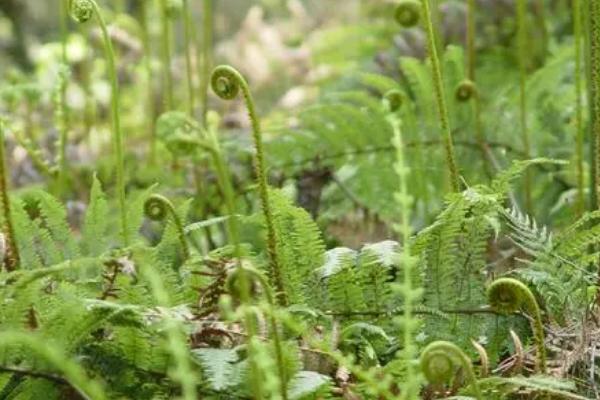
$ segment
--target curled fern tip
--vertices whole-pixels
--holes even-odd
[[[384,97],[384,101],[389,111],[394,112],[400,109],[404,101],[404,96],[401,91],[396,89],[392,89],[385,93]]]
[[[454,376],[459,367],[463,370],[472,386],[476,399],[482,400],[483,397],[474,372],[471,360],[458,346],[450,342],[444,341],[437,341],[431,343],[423,349],[421,356],[420,363],[423,374],[430,383],[435,384],[442,384],[450,381]]]
[[[457,101],[462,102],[466,102],[477,96],[477,88],[474,82],[465,78],[456,88],[455,91],[455,97]]]
[[[531,323],[538,355],[537,353],[536,367],[539,372],[545,373],[546,369],[546,355],[544,335],[544,330],[539,306],[531,290],[524,283],[512,278],[501,278],[494,281],[489,287],[487,293],[489,303],[495,311],[505,314],[511,314],[523,308],[530,314],[533,319]]]
[[[419,22],[420,18],[420,12],[421,6],[419,2],[415,0],[404,0],[397,5],[394,16],[397,23],[403,27],[408,28],[416,26]]]
[[[144,212],[145,216],[151,220],[156,221],[160,221],[164,220],[167,216],[169,212],[170,201],[161,195],[153,194],[145,201],[144,206]]]
[[[88,0],[72,0],[71,5],[71,15],[74,20],[79,23],[84,23],[88,21],[92,18],[94,11],[94,5],[92,1]]]
[[[530,291],[522,282],[515,279],[509,278],[502,278],[493,282],[489,287],[487,293],[488,297],[488,301],[492,308],[497,311],[504,314],[510,314],[519,311],[521,307],[526,300],[525,293]]]
[[[216,95],[225,100],[232,100],[239,94],[240,88],[240,81],[242,78],[240,74],[233,68],[229,66],[219,66],[214,69],[211,78],[211,86]]]

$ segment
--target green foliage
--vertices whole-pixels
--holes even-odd
[[[176,1],[100,4],[93,0],[63,0],[61,42],[36,47],[35,74],[8,71],[0,95],[0,109],[10,123],[0,122],[0,232],[0,399],[221,399],[242,400],[381,399],[385,400],[551,398],[583,399],[594,396],[594,322],[598,306],[600,211],[585,212],[584,191],[597,193],[598,156],[586,160],[582,149],[598,139],[598,45],[590,34],[590,59],[583,58],[582,30],[598,31],[598,6],[589,3],[589,13],[580,13],[581,2],[574,1],[574,33],[567,32],[570,21],[555,15],[546,23],[542,1],[529,11],[521,0],[509,14],[478,11],[484,6],[467,1],[467,50],[451,35],[458,3],[412,0],[362,2],[358,16],[341,6],[333,16],[312,20],[324,2],[288,2],[296,23],[264,29],[282,10],[264,0],[265,18],[255,7],[237,37],[223,53],[255,54],[257,39],[286,43],[256,65],[239,63],[245,74],[227,65],[212,67],[213,24],[229,26],[229,15],[222,14],[228,3]],[[270,56],[286,59],[292,54],[295,72],[285,75],[296,86],[276,105],[269,103],[285,79],[268,75],[261,82],[252,72],[272,69]],[[82,39],[95,31],[68,34],[67,10],[76,22],[97,21],[105,58],[95,57],[94,42]],[[209,111],[209,88],[228,105],[226,111]],[[0,26],[21,27],[12,18],[0,1]],[[201,11],[204,27],[200,45],[193,23]],[[589,95],[584,89],[583,63],[590,63]],[[542,42],[529,56],[527,43]],[[152,81],[160,68],[162,88]],[[278,60],[277,75],[288,66]],[[154,55],[159,34],[160,58]],[[181,30],[184,45],[176,45]]]

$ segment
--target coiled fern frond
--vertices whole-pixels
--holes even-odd
[[[244,98],[249,117],[251,122],[255,149],[255,169],[262,208],[264,214],[267,231],[267,249],[269,260],[269,272],[276,288],[280,302],[285,305],[288,301],[284,285],[277,246],[277,242],[272,209],[269,198],[266,163],[260,122],[255,109],[255,104],[248,84],[243,76],[235,69],[229,66],[222,65],[215,68],[211,76],[211,86],[216,95],[225,100],[233,100],[241,92]]]
[[[474,371],[471,360],[468,357],[460,348],[451,342],[441,341],[437,341],[431,343],[423,349],[420,363],[422,371],[428,381],[434,384],[441,384],[450,381],[455,375],[458,367],[462,368],[471,384],[476,398],[480,400],[484,399],[476,377]]]
[[[183,252],[186,259],[190,257],[190,251],[185,236],[183,224],[173,204],[165,197],[161,195],[153,194],[144,202],[144,214],[150,219],[154,221],[164,221],[169,217],[171,218],[177,230]]]
[[[510,278],[500,278],[491,283],[487,291],[489,303],[493,309],[504,314],[511,314],[523,309],[529,313],[533,319],[532,326],[537,352],[537,358],[536,367],[539,372],[546,373],[546,352],[544,340],[544,331],[540,309],[534,295],[526,285],[516,279]]]

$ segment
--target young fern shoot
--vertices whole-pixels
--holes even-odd
[[[19,267],[20,259],[18,248],[16,243],[14,229],[12,221],[10,201],[8,191],[8,173],[6,164],[5,147],[5,138],[4,134],[5,126],[5,122],[0,118],[0,207],[2,221],[2,231],[5,247],[3,260],[0,260],[0,268],[3,263],[7,271],[14,271]]]
[[[500,278],[491,283],[487,291],[488,301],[492,308],[498,312],[505,314],[511,314],[516,312],[523,308],[528,312],[533,319],[532,326],[537,353],[536,370],[542,374],[546,373],[546,353],[544,341],[544,332],[540,309],[534,296],[530,289],[523,283],[513,278]]]
[[[187,260],[190,256],[190,251],[186,239],[183,224],[173,204],[166,197],[157,194],[153,194],[144,202],[144,213],[146,217],[154,221],[165,221],[170,216],[177,230],[184,257]]]
[[[235,69],[229,66],[222,65],[215,68],[211,77],[211,86],[216,95],[225,100],[233,100],[241,91],[243,95],[252,127],[255,150],[255,172],[257,179],[259,194],[266,225],[267,233],[267,249],[269,260],[269,270],[270,276],[273,281],[278,293],[278,300],[283,305],[287,305],[287,298],[280,269],[272,210],[269,202],[269,198],[266,165],[261,132],[260,122],[256,113],[254,101],[247,82],[243,76]]]
[[[450,178],[452,190],[456,192],[460,190],[460,178],[455,156],[454,147],[445,92],[440,62],[438,54],[436,32],[433,25],[430,4],[430,0],[422,0],[421,5],[421,11],[427,35],[428,51],[432,66],[434,88],[439,117],[443,136],[444,146],[446,157],[446,162]],[[397,11],[402,7],[409,7],[409,3],[415,3],[409,0],[405,0],[398,5],[395,19],[399,20],[398,15],[402,15]],[[410,6],[410,10],[416,10],[414,6]],[[402,19],[408,21],[408,16]]]
[[[457,346],[451,342],[441,341],[431,342],[422,352],[420,365],[423,373],[429,382],[436,384],[441,384],[450,381],[456,373],[457,367],[461,368],[470,382],[476,399],[480,400],[484,399],[475,374],[471,361],[465,353]]]
[[[128,246],[129,242],[129,234],[126,207],[124,152],[123,137],[121,126],[120,113],[120,92],[115,61],[115,54],[107,26],[101,13],[99,6],[95,0],[72,0],[71,5],[71,14],[74,20],[80,23],[85,23],[95,16],[102,32],[102,36],[111,87],[111,111],[113,138],[113,145],[115,154],[116,170],[116,182],[120,216],[122,236],[124,246]]]
[[[402,336],[400,340],[403,346],[401,354],[405,364],[406,375],[401,388],[402,400],[414,400],[418,399],[421,378],[413,362],[418,356],[417,347],[413,341],[418,328],[418,321],[413,314],[414,305],[417,304],[423,292],[413,286],[414,268],[417,260],[412,256],[410,243],[411,237],[411,210],[413,199],[408,190],[408,178],[410,170],[405,161],[400,119],[397,113],[403,102],[404,95],[400,91],[392,90],[384,96],[384,103],[389,112],[387,119],[393,130],[392,144],[396,151],[396,161],[394,165],[394,170],[398,178],[399,188],[394,197],[401,214],[401,223],[395,226],[396,231],[402,238],[402,248],[397,255],[397,266],[403,270],[402,281],[397,284],[395,289],[403,298],[403,315],[397,319],[402,329]]]

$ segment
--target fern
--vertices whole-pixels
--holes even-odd
[[[220,349],[209,348],[205,349],[198,349],[193,351],[194,358],[204,370],[204,375],[209,382],[212,390],[217,392],[221,392],[239,385],[242,381],[240,371],[236,364],[238,360],[238,353],[233,349]]]
[[[105,251],[108,242],[107,238],[109,225],[108,212],[108,205],[106,197],[102,189],[101,184],[98,179],[94,176],[90,196],[89,205],[86,212],[85,219],[82,231],[81,246],[82,253],[89,256],[99,256]]]
[[[296,304],[306,303],[311,297],[311,292],[307,285],[306,278],[310,276],[316,268],[321,265],[324,255],[324,246],[319,229],[305,210],[294,206],[284,193],[272,190],[270,196],[273,208],[273,216],[278,248],[280,253],[280,259],[284,288],[291,303]]]

